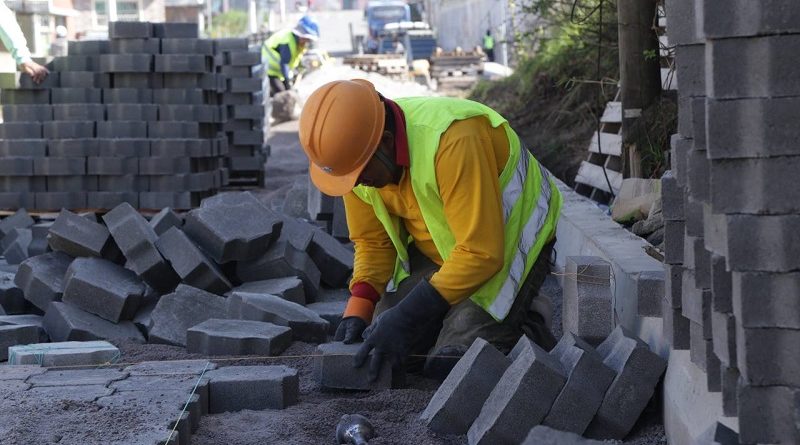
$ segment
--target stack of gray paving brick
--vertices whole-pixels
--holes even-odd
[[[342,241],[349,241],[349,230],[347,224],[343,197],[333,197],[326,195],[319,190],[311,181],[309,176],[308,184],[307,203],[307,211],[310,218],[321,223],[325,227],[326,231],[336,238]]]
[[[227,121],[222,125],[230,147],[226,161],[229,174],[229,186],[236,189],[258,187],[262,187],[264,183],[264,165],[269,154],[265,141],[263,129],[264,107],[261,101],[262,81],[253,68],[261,63],[260,52],[248,51],[248,39],[227,38],[215,40],[215,69],[224,82],[222,91],[219,96],[219,102],[227,112]]]
[[[796,421],[796,399],[800,391],[800,351],[794,346],[800,341],[800,308],[796,296],[800,289],[800,237],[800,187],[796,187],[800,153],[796,110],[800,102],[797,64],[791,62],[800,44],[800,3],[782,0],[766,5],[743,1],[720,2],[693,0],[667,1],[669,39],[676,47],[679,90],[679,133],[673,137],[672,166],[675,176],[664,181],[664,213],[668,223],[665,240],[672,287],[666,298],[688,321],[691,360],[706,371],[709,391],[721,391],[725,416],[738,416],[741,443],[800,443],[800,427]],[[686,323],[682,320],[671,327],[680,347],[686,348]]]
[[[249,192],[229,192],[205,199],[198,208],[181,216],[167,207],[148,220],[128,203],[122,203],[100,218],[92,213],[81,215],[63,209],[54,222],[36,224],[24,209],[0,221],[0,233],[15,233],[38,226],[46,228],[46,251],[23,260],[16,271],[0,273],[0,327],[0,342],[4,348],[22,343],[116,340],[172,344],[206,355],[280,355],[293,340],[325,343],[338,324],[348,294],[346,287],[353,265],[353,253],[315,225],[274,213]]]
[[[138,208],[191,208],[220,188],[225,174],[221,159],[227,152],[227,139],[220,133],[225,117],[217,103],[217,93],[223,89],[222,78],[213,70],[214,41],[198,39],[196,26],[178,23],[117,22],[109,25],[110,40],[69,42],[69,56],[55,58],[49,66],[52,72],[44,83],[35,86],[27,76],[12,75],[2,78],[3,122],[0,130],[0,208],[9,209],[23,208],[45,210],[90,208],[109,209],[125,201]]]
[[[598,439],[622,439],[627,436],[653,395],[660,378],[666,368],[666,360],[653,353],[642,340],[618,325],[596,349],[575,335],[567,333],[549,354],[524,335],[506,357],[482,339],[476,339],[439,388],[421,417],[429,428],[440,434],[467,434],[469,445],[522,443],[532,428],[541,425]]]

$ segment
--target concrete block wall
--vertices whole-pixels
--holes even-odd
[[[139,208],[192,208],[227,184],[228,168],[248,162],[231,162],[227,155],[247,152],[250,165],[263,176],[262,132],[251,129],[260,127],[259,107],[252,106],[257,88],[250,74],[250,65],[260,61],[259,53],[247,52],[246,40],[207,40],[198,38],[196,27],[180,23],[119,22],[110,24],[110,41],[70,41],[69,55],[56,58],[49,66],[51,74],[43,84],[35,86],[29,77],[16,74],[4,75],[0,80],[0,95],[4,120],[0,127],[0,209],[26,209],[48,210],[89,208],[110,209],[123,202]]]
[[[229,151],[224,163],[229,173],[229,182],[232,187],[262,187],[264,182],[264,165],[269,154],[265,144],[264,119],[265,113],[261,98],[262,81],[255,73],[255,67],[261,63],[260,53],[248,51],[248,39],[227,38],[214,40],[214,54],[215,70],[223,80],[221,86],[220,103],[227,117],[223,129],[229,145]]]
[[[800,95],[797,66],[792,55],[800,43],[800,4],[787,0],[768,2],[693,0],[667,1],[669,41],[676,43],[676,61],[679,80],[679,132],[672,138],[672,174],[662,179],[668,269],[683,276],[679,287],[672,286],[667,297],[689,322],[680,325],[679,339],[688,335],[691,361],[703,372],[707,391],[721,391],[723,415],[738,420],[740,443],[800,443],[800,428],[793,418],[800,389],[800,351],[796,346],[800,325],[796,294],[800,286],[800,244],[796,232],[800,225],[800,196],[795,167],[800,160],[796,104]]]

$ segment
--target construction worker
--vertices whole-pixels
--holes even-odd
[[[0,2],[0,39],[9,51],[16,64],[21,71],[31,76],[35,83],[41,83],[47,76],[49,72],[44,66],[40,65],[32,60],[30,52],[27,46],[27,42],[21,29],[15,18],[14,13],[8,8],[4,2]]]
[[[326,195],[343,196],[350,235],[355,251],[350,297],[334,339],[348,343],[365,340],[355,358],[355,366],[363,366],[372,350],[369,375],[376,379],[384,360],[398,367],[409,354],[428,354],[428,360],[420,364],[427,376],[443,379],[475,339],[480,337],[508,352],[523,333],[549,350],[556,343],[547,325],[551,310],[538,292],[548,270],[562,198],[548,174],[522,145],[520,139],[501,115],[482,104],[462,99],[431,97],[390,100],[379,94],[371,83],[365,80],[334,81],[319,88],[308,99],[299,119],[299,139],[310,160],[310,179]]]
[[[487,29],[486,33],[483,38],[483,49],[486,54],[489,61],[494,63],[494,46],[495,44],[494,39],[491,34],[491,31]]]
[[[292,86],[290,71],[294,70],[299,66],[303,54],[311,42],[319,40],[319,28],[317,22],[308,16],[303,16],[293,29],[285,29],[274,34],[267,39],[262,48],[262,58],[267,64],[267,74],[269,78],[270,96],[274,96],[276,93],[288,90]]]

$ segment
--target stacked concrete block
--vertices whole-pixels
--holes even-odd
[[[0,306],[5,314],[12,315],[28,313],[29,303],[25,300],[23,292],[14,282],[14,273],[4,272],[0,272]]]
[[[241,285],[234,288],[232,292],[240,292],[275,295],[289,301],[302,305],[306,304],[302,281],[296,277],[286,277],[267,280],[245,282]]]
[[[707,312],[699,315],[696,311],[690,325],[692,358],[705,366],[710,389],[717,384],[721,389],[724,415],[737,415],[741,443],[792,443],[800,440],[800,427],[788,420],[777,421],[789,410],[791,396],[800,388],[800,383],[793,378],[798,368],[798,351],[790,346],[799,331],[794,301],[785,299],[797,291],[800,248],[793,233],[800,218],[794,168],[800,158],[797,141],[796,111],[800,88],[791,80],[797,71],[788,56],[800,42],[799,7],[795,2],[780,0],[767,5],[743,1],[726,2],[675,0],[668,5],[670,43],[677,43],[679,78],[679,134],[674,140],[693,141],[690,147],[675,143],[672,159],[679,185],[684,186],[685,240],[665,239],[666,245],[686,245],[683,267],[694,275],[694,288],[683,282],[684,305],[688,300]],[[704,86],[682,78],[694,79],[702,67]],[[696,297],[711,297],[707,310],[705,300],[698,304]],[[702,217],[689,207],[701,206]],[[697,50],[704,46],[702,57]]]
[[[142,208],[161,208],[169,205],[187,209],[197,206],[202,198],[211,195],[221,187],[225,176],[223,158],[227,152],[228,139],[221,131],[228,112],[217,104],[225,83],[214,67],[214,41],[198,39],[197,30],[185,24],[151,24],[144,22],[119,22],[105,42],[70,42],[77,53],[55,59],[50,66],[52,71],[44,83],[35,86],[28,76],[13,76],[0,79],[6,121],[0,125],[0,135],[4,140],[33,142],[45,146],[45,153],[26,154],[34,167],[32,173],[0,184],[0,208],[26,207],[47,210],[90,208],[110,209],[123,202]],[[159,171],[139,170],[138,161],[151,157],[149,145],[179,145],[179,141],[202,150],[159,152],[162,158],[184,158],[189,165],[188,171],[167,161]],[[134,154],[108,153],[119,140],[141,140],[143,149]],[[101,152],[75,151],[66,154],[61,146],[64,140],[82,141],[84,146],[95,140]],[[190,181],[167,181],[170,176],[185,173],[200,175],[205,179]],[[0,170],[10,162],[21,163],[9,153],[0,153]],[[161,35],[159,29],[186,29]],[[179,109],[161,113],[163,107]]]
[[[447,434],[466,434],[473,422],[479,415],[485,401],[511,363],[511,359],[506,357],[483,339],[477,338],[458,362],[434,395],[423,413],[421,418],[429,428],[438,433]]]
[[[18,345],[25,345],[38,342],[40,337],[40,327],[33,325],[0,325],[0,360],[4,361],[8,360],[9,348]]]
[[[315,302],[318,295],[320,286],[320,271],[307,252],[296,250],[289,242],[281,241],[273,246],[263,255],[253,260],[238,262],[236,268],[236,274],[242,281],[256,281],[288,276],[297,276],[302,280],[307,302]]]
[[[52,252],[27,259],[22,263],[14,279],[15,284],[22,290],[25,299],[41,310],[46,311],[50,303],[61,300],[64,289],[64,276],[74,258],[60,252]]]
[[[550,355],[531,341],[525,340],[519,354],[505,371],[485,402],[480,413],[468,431],[467,437],[470,444],[505,444],[522,443],[531,429],[543,421],[566,382],[563,369],[558,359]]]
[[[291,329],[287,327],[264,322],[243,320],[215,319],[210,319],[190,328],[187,332],[187,351],[209,355],[242,355],[275,356],[283,352],[290,344],[292,340]]]
[[[248,43],[246,39],[216,39],[214,47],[215,70],[223,81],[219,101],[226,110],[228,118],[223,128],[229,144],[229,152],[225,162],[230,174],[230,186],[235,187],[261,187],[264,182],[264,166],[268,153],[264,136],[265,109],[261,99],[262,93],[262,80],[256,76],[254,68],[261,63],[260,53],[248,52]]]
[[[370,382],[368,375],[369,364],[366,364],[360,368],[354,368],[353,363],[354,357],[361,346],[361,343],[347,345],[339,342],[320,344],[317,348],[317,354],[315,358],[314,369],[315,378],[322,389],[340,389],[361,390],[386,389],[398,386],[401,382],[402,376],[394,375],[393,367],[386,365],[382,366],[379,375],[375,381]]]
[[[209,413],[215,413],[232,412],[245,410],[283,409],[298,402],[299,394],[299,379],[297,370],[284,366],[231,366],[209,371],[205,375],[209,380]]]
[[[597,347],[597,351],[603,358],[603,363],[614,371],[616,375],[605,393],[603,401],[585,433],[589,437],[607,439],[622,439],[629,433],[654,393],[656,386],[667,365],[665,360],[651,351],[647,344],[621,326],[617,326],[604,342]]]
[[[80,216],[67,210],[62,210],[58,217],[48,230],[47,240],[51,250],[63,252],[73,257],[86,256],[115,259],[120,257],[121,253],[111,237],[107,228],[103,225]]]
[[[598,257],[571,257],[567,259],[564,285],[563,326],[564,332],[570,332],[595,345],[603,341],[614,328],[612,299],[610,286],[611,268],[609,263]]]
[[[84,311],[77,307],[67,303],[59,302],[53,302],[47,310],[43,320],[43,327],[53,342],[127,339],[142,343],[145,339],[137,328],[131,321],[122,321],[118,323],[114,323],[90,313]]]

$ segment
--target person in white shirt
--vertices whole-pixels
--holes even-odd
[[[47,68],[33,61],[29,50],[27,46],[27,42],[18,23],[13,13],[2,0],[0,3],[0,39],[9,51],[15,62],[19,67],[21,71],[31,76],[35,83],[40,83],[46,78],[49,73]]]

